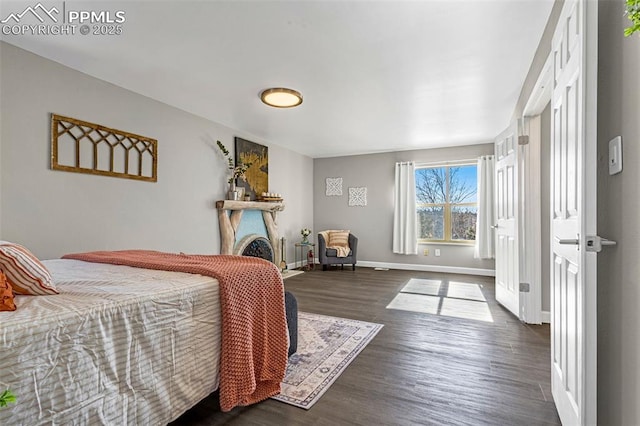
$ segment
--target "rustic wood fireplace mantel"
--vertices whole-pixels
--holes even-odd
[[[271,243],[274,253],[274,263],[279,266],[281,259],[281,253],[280,240],[277,227],[277,212],[284,210],[285,205],[281,202],[236,201],[234,200],[220,200],[215,203],[218,210],[218,215],[221,239],[221,254],[233,254],[234,246],[236,242],[236,232],[241,220],[243,211],[246,210],[260,210],[267,230],[269,242]],[[227,211],[231,211],[230,216]]]

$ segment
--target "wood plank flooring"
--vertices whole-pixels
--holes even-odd
[[[350,425],[559,425],[560,421],[551,397],[550,380],[550,334],[548,325],[530,326],[521,323],[494,300],[494,278],[398,270],[376,271],[370,268],[357,268],[356,272],[346,269],[315,270],[285,280],[285,287],[297,296],[300,310],[310,312],[381,323],[385,326],[380,332],[315,405],[308,411],[272,400],[268,400],[250,407],[239,407],[226,414],[219,411],[216,395],[208,397],[172,424],[177,425],[311,425],[319,426]],[[446,286],[450,281],[475,283],[481,286],[494,322],[486,322],[449,316],[385,309],[410,278],[438,279]]]

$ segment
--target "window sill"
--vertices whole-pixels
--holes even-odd
[[[435,242],[427,241],[418,241],[418,245],[424,245],[422,246],[431,245],[439,245],[452,246],[467,247],[471,247],[475,246],[475,242],[441,242],[433,241]]]

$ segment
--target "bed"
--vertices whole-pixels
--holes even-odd
[[[68,259],[42,261],[50,272],[60,294],[47,296],[16,296],[17,311],[0,313],[0,389],[10,388],[19,400],[16,404],[0,410],[0,424],[166,424],[176,418],[219,387],[222,344],[223,338],[220,281],[205,275],[90,262]]]

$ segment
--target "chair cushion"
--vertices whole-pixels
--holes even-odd
[[[326,256],[329,257],[337,257],[337,251],[336,249],[328,248],[326,250]],[[347,257],[352,255],[352,250],[349,250],[348,256]]]

